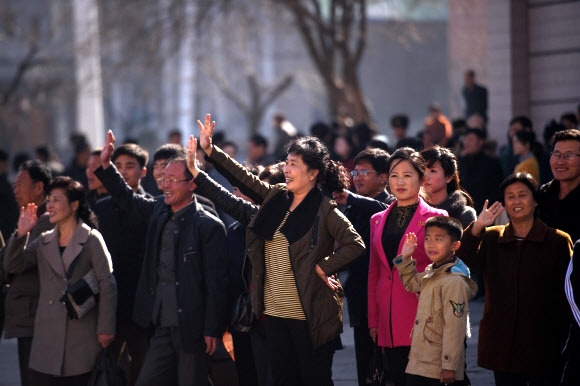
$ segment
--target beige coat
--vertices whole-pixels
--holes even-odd
[[[412,333],[412,341],[408,364],[406,369],[407,373],[430,378],[440,379],[442,369],[455,371],[455,380],[464,380],[465,351],[464,341],[468,327],[468,300],[476,293],[477,285],[467,276],[468,270],[461,260],[446,264],[439,268],[433,270],[433,264],[427,266],[424,272],[416,273],[416,261],[412,259],[400,263],[400,257],[394,260],[406,290],[412,292],[420,292],[419,303]]]
[[[39,372],[59,376],[74,376],[92,371],[101,348],[96,334],[115,334],[116,286],[112,271],[111,259],[100,233],[80,221],[73,237],[61,256],[58,243],[58,227],[45,233],[27,245],[28,236],[20,237],[12,236],[6,248],[5,265],[9,273],[19,273],[37,265],[40,279],[40,298],[36,316],[30,360],[30,368]],[[65,306],[59,300],[67,289],[66,271],[75,258],[79,259],[73,272],[71,283],[78,282],[92,267],[100,284],[100,296],[98,306],[80,320],[69,320]]]

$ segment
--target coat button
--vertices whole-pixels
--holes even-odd
[[[48,278],[51,279],[52,279],[52,275],[48,275]]]
[[[178,309],[177,311],[178,313],[182,313],[182,309]]]
[[[53,304],[53,300],[49,300],[48,304],[51,305]]]
[[[416,319],[415,324],[418,325],[419,323],[418,319],[417,321]]]
[[[180,284],[179,280],[178,282],[177,280],[175,283],[176,286],[179,286]]]
[[[449,356],[448,355],[444,355],[444,359],[447,360],[449,360]]]

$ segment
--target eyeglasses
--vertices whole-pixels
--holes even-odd
[[[360,169],[362,170],[352,170],[350,173],[351,177],[354,178],[358,175],[360,175],[364,177],[368,175],[370,173],[378,173],[375,171],[368,170],[364,169]]]
[[[184,179],[178,180],[173,178],[169,178],[167,179],[162,177],[162,178],[157,179],[157,182],[161,184],[165,184],[165,183],[173,185],[172,184],[179,182],[191,181],[191,179]]]
[[[566,153],[556,152],[552,152],[551,155],[551,157],[559,160],[563,159],[567,161],[571,161],[574,160],[575,157],[580,157],[580,154],[572,153]]]

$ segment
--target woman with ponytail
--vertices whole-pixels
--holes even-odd
[[[111,259],[101,235],[96,229],[97,224],[96,217],[88,207],[83,186],[78,182],[68,177],[57,177],[49,184],[46,205],[46,215],[56,228],[41,234],[38,238],[27,245],[28,236],[37,221],[37,209],[34,203],[22,208],[17,230],[11,238],[5,252],[4,267],[10,273],[22,273],[34,266],[38,267],[40,282],[40,293],[38,309],[36,315],[29,366],[35,372],[35,385],[87,385],[101,348],[106,348],[113,340],[115,332],[116,298],[116,286],[112,271]],[[70,310],[61,302],[64,293],[72,286],[80,282],[92,270],[99,288],[99,300],[95,307],[82,317],[71,316]]]
[[[324,193],[340,192],[349,185],[348,174],[342,165],[332,161],[324,144],[314,137],[305,137],[292,140],[286,148],[288,154],[284,168],[286,184],[271,185],[260,180],[211,143],[211,138],[215,125],[208,113],[204,123],[198,122],[200,129],[200,144],[209,162],[224,168],[233,179],[236,186],[242,185],[261,200],[261,206],[248,225],[246,238],[248,253],[252,266],[252,308],[257,317],[263,312],[267,317],[264,322],[274,385],[332,385],[332,362],[335,340],[342,331],[342,288],[335,274],[363,252],[365,245],[350,223],[337,207]],[[195,140],[192,136],[189,148],[195,148]]]

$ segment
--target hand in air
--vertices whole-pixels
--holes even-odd
[[[33,229],[37,222],[37,206],[33,203],[29,203],[26,207],[22,206],[20,216],[18,222],[18,231],[17,233],[18,237],[22,237]]]
[[[417,237],[415,233],[411,232],[408,232],[404,237],[404,241],[401,253],[403,260],[406,260],[410,258],[415,251],[417,247]]]
[[[198,169],[196,161],[197,143],[197,139],[192,135],[191,135],[188,141],[187,160],[187,164],[188,168],[195,178],[198,174],[200,170]]]
[[[111,158],[115,149],[114,142],[115,144],[115,138],[112,131],[110,129],[107,133],[106,142],[101,152],[101,164],[103,169],[107,169],[111,164]]]
[[[200,137],[199,142],[202,149],[208,156],[212,153],[212,137],[215,126],[215,121],[211,122],[211,115],[207,113],[203,124],[200,120],[197,121],[200,131]]]

